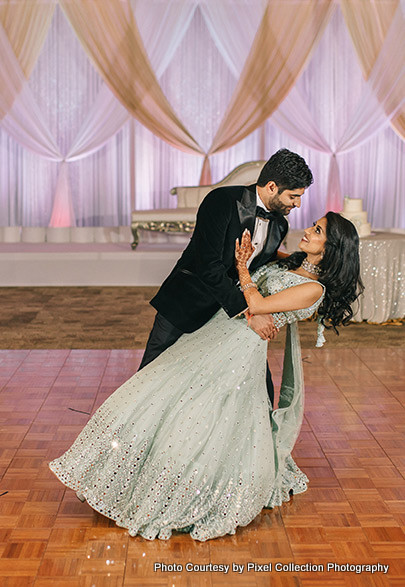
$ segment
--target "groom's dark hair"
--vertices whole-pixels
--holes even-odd
[[[303,158],[299,155],[284,148],[277,151],[267,162],[262,169],[257,182],[258,187],[264,187],[269,181],[273,181],[278,186],[280,194],[286,189],[290,190],[306,188],[313,183],[313,176],[311,171]]]

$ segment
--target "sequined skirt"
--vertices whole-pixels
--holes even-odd
[[[264,507],[273,507],[288,499],[291,491],[297,493],[305,490],[307,478],[292,462],[288,441],[283,445],[283,425],[270,415],[265,379],[267,346],[242,320],[230,320],[221,309],[205,326],[196,332],[184,335],[170,348],[126,382],[98,409],[68,451],[50,463],[50,468],[64,484],[83,495],[90,506],[128,530],[133,537],[138,534],[148,539],[168,539],[173,530],[189,531],[193,538],[202,541],[235,532],[237,527],[249,524]],[[301,424],[295,415],[293,421],[295,439]],[[284,412],[282,417],[291,438],[291,424]]]

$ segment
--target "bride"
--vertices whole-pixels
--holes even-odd
[[[296,321],[309,318],[316,310],[321,324],[327,321],[336,331],[336,326],[347,323],[352,315],[351,306],[362,288],[359,276],[358,236],[354,224],[333,212],[329,212],[305,232],[297,252],[279,262],[263,266],[251,276],[245,264],[253,250],[248,232],[244,233],[235,253],[241,287],[251,314],[272,313],[277,327],[288,327],[279,405],[273,412],[269,405],[265,382],[267,345],[248,325],[244,317],[230,319],[221,308],[205,326],[190,334],[185,334],[171,347],[126,382],[106,400],[93,416],[68,451],[50,463],[50,468],[64,484],[72,489],[95,510],[126,528],[132,536],[140,535],[148,539],[169,539],[173,530],[189,532],[192,538],[203,541],[235,532],[237,527],[249,524],[263,508],[277,506],[288,500],[290,494],[306,491],[308,478],[296,466],[291,455],[303,419],[303,381],[300,350]]]

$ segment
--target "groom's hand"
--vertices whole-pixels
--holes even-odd
[[[249,326],[264,340],[271,340],[275,338],[278,332],[278,330],[274,324],[273,316],[269,314],[264,315],[254,315],[250,317],[249,322]]]

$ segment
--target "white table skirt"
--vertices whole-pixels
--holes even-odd
[[[360,245],[361,276],[365,287],[364,295],[354,304],[353,310],[355,311],[354,320],[358,322],[365,320],[369,322],[380,323],[395,319],[405,318],[405,234],[386,232],[373,232],[370,236],[361,238]],[[286,247],[289,253],[298,249],[298,244],[303,234],[303,230],[293,230],[288,232]]]

